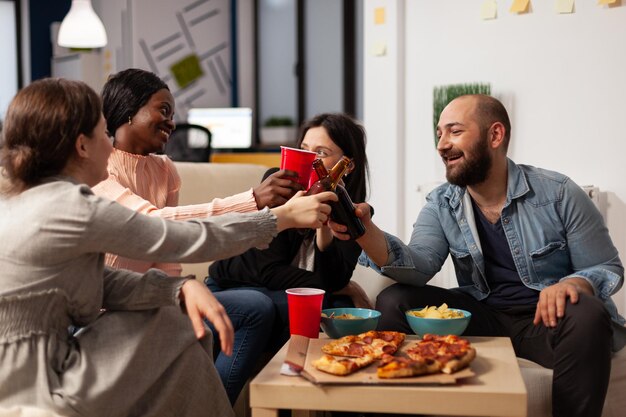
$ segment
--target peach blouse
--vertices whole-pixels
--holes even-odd
[[[218,215],[230,212],[249,212],[258,210],[252,189],[245,192],[221,199],[217,198],[208,203],[184,206],[177,206],[181,180],[172,161],[167,156],[151,154],[146,156],[128,153],[114,148],[108,162],[109,177],[92,188],[95,194],[115,201],[140,213],[167,219],[182,220]],[[158,268],[173,276],[181,276],[182,266],[177,263],[148,262],[131,259],[108,253],[105,258],[106,265],[119,269],[127,269],[142,273],[151,268]]]

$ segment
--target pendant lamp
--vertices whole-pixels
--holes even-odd
[[[57,42],[59,46],[71,48],[95,48],[104,47],[107,43],[107,37],[104,25],[93,9],[90,0],[72,0],[71,7],[68,13],[63,20],[59,29]]]

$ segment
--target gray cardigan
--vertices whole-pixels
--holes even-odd
[[[178,291],[186,279],[166,277],[161,271],[151,270],[144,274],[105,268],[103,262],[105,251],[144,260],[197,262],[233,256],[253,246],[266,247],[276,233],[276,218],[267,210],[244,214],[231,214],[186,222],[169,221],[139,214],[116,203],[95,196],[87,186],[75,184],[68,178],[55,178],[14,196],[0,196],[0,382],[0,406],[33,405],[53,410],[62,415],[107,416],[229,416],[232,411],[211,359],[211,336],[197,342],[188,318],[178,306]],[[67,335],[69,324],[84,327],[74,336]]]

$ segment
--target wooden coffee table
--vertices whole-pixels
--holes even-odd
[[[315,385],[300,377],[290,377],[279,374],[287,349],[286,344],[250,384],[250,404],[253,417],[277,417],[279,409],[294,410],[294,415],[302,416],[315,415],[311,410],[367,412],[470,416],[510,416],[525,417],[527,410],[527,393],[511,343],[508,338],[494,337],[468,337],[477,351],[477,357],[470,367],[476,375],[462,380],[456,385],[414,385],[408,386],[354,385]]]

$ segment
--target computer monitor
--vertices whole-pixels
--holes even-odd
[[[187,119],[188,123],[196,124],[208,128],[211,132],[211,147],[214,149],[225,149],[248,148],[252,146],[252,108],[191,108],[188,112]]]

